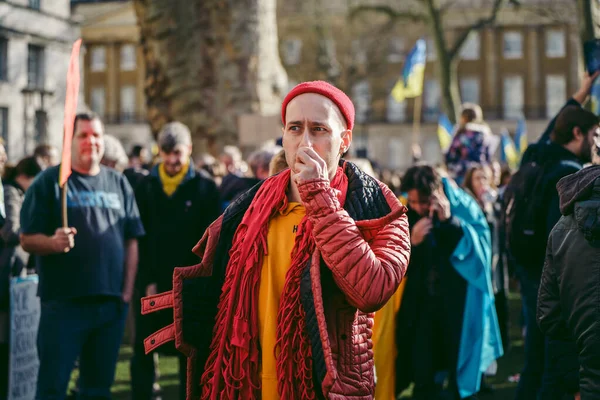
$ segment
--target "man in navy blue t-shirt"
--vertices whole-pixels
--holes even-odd
[[[41,299],[42,309],[38,337],[38,350],[40,362],[36,400],[64,399],[74,362],[79,358],[79,390],[82,398],[109,399],[128,308],[132,295],[138,260],[138,237],[144,236],[144,232],[132,189],[122,174],[99,165],[104,151],[103,126],[97,115],[79,114],[75,120],[72,153],[72,174],[68,181],[67,210],[69,228],[61,228],[61,212],[60,189],[58,185],[59,167],[49,168],[39,175],[27,191],[21,213],[21,244],[26,251],[37,255],[37,266],[40,277],[38,293]]]

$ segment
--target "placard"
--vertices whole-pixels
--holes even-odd
[[[37,348],[37,336],[41,310],[40,300],[37,295],[38,275],[31,275],[26,277],[16,277],[11,279],[10,284],[10,351],[8,400],[31,400],[35,399],[39,362]]]

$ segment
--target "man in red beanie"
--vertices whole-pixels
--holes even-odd
[[[405,209],[387,187],[340,157],[351,145],[354,114],[352,102],[342,91],[325,82],[318,81],[299,84],[286,97],[282,105],[283,145],[289,169],[263,181],[232,203],[221,217],[210,226],[194,250],[201,260],[196,266],[175,269],[173,291],[143,299],[142,313],[173,307],[175,322],[145,340],[148,352],[171,339],[188,358],[188,399],[280,399],[285,400],[324,399],[373,399],[374,377],[372,342],[373,312],[382,307],[396,290],[406,271],[410,254],[410,243]]]

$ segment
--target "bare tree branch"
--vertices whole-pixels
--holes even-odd
[[[349,17],[351,20],[355,18],[359,15],[366,12],[374,12],[384,14],[394,21],[401,20],[408,20],[424,22],[428,20],[428,16],[425,14],[420,12],[406,11],[398,11],[389,6],[381,5],[376,5],[372,6],[366,5],[363,5],[352,8],[349,14]]]
[[[536,6],[528,7],[528,12],[537,16],[548,19],[551,23],[564,24],[576,23],[578,16],[577,9],[577,5],[574,3],[570,3],[566,2],[568,3],[563,3],[561,7],[552,7]],[[580,23],[584,23],[581,20]]]
[[[447,2],[439,8],[439,13],[443,16],[448,10],[449,9],[457,3],[457,0],[453,0],[455,1],[449,1]]]
[[[495,22],[495,21],[500,10],[505,4],[507,0],[494,0],[493,8],[489,16],[485,18],[480,19],[468,27],[456,40],[453,46],[449,51],[449,55],[451,59],[457,55],[461,48],[468,38],[473,31],[477,31]],[[508,1],[512,4],[518,5],[518,1],[514,0],[510,0]]]

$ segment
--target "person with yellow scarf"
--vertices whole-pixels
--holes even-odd
[[[146,230],[146,236],[140,243],[140,259],[138,271],[137,288],[139,297],[172,289],[172,275],[175,267],[195,262],[195,256],[190,250],[202,236],[206,227],[220,215],[219,193],[215,182],[195,169],[191,159],[192,143],[190,130],[180,122],[171,122],[164,126],[158,138],[160,162],[139,184],[136,189],[136,197],[140,210],[142,221]],[[155,378],[153,355],[144,355],[143,339],[161,324],[162,315],[141,316],[139,312],[135,312],[136,318],[134,353],[131,364],[133,400],[151,400]],[[180,353],[180,398],[185,399],[185,379],[186,369],[185,358]],[[133,302],[140,309],[140,300]]]

